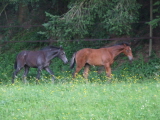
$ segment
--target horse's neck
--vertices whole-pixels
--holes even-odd
[[[46,51],[45,55],[46,53],[46,59],[49,61],[53,59],[55,56],[56,58],[58,54],[58,50],[54,50],[56,51]]]
[[[111,55],[112,53],[113,58],[114,58],[120,54],[121,53],[122,53],[124,47],[123,47],[119,45],[120,46],[114,46],[109,48],[110,50]]]

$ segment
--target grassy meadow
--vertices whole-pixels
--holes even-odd
[[[0,119],[3,120],[61,120],[65,119],[72,120],[159,120],[160,118],[160,84],[159,80],[149,80],[143,83],[133,82],[114,81],[114,79],[112,83],[94,81],[86,84],[84,79],[78,76],[78,78],[73,81],[67,82],[59,82],[52,84],[49,82],[40,81],[38,85],[33,82],[26,84],[23,83],[18,79],[15,84],[0,84]]]

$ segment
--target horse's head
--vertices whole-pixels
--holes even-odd
[[[62,47],[60,46],[59,52],[57,53],[59,53],[57,57],[61,59],[65,64],[68,63],[68,60],[64,51]]]
[[[48,46],[43,48],[40,50],[47,51],[48,51],[48,55],[49,53],[52,59],[55,57],[58,57],[59,58],[65,63],[69,62],[68,61],[67,56],[66,58],[65,52],[64,52],[62,47],[61,46],[59,47],[52,46]]]
[[[132,60],[133,58],[131,47],[125,44],[124,45],[123,53],[127,56],[128,56],[129,60]]]

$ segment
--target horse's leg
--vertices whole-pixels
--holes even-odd
[[[46,67],[45,70],[52,75],[52,81],[54,84],[54,74],[52,70],[48,67]]]
[[[76,69],[74,73],[73,74],[73,78],[75,78],[78,73],[85,65],[85,60],[81,58],[82,59],[78,59],[76,62]]]
[[[16,61],[15,66],[15,70],[13,74],[12,81],[12,85],[14,82],[14,80],[18,73],[23,67],[23,63],[17,62],[19,63],[18,66]]]
[[[14,82],[14,80],[20,70],[18,67],[14,72],[13,74],[12,81],[12,85]]]
[[[83,67],[78,67],[77,65],[75,72],[73,74],[73,78],[75,78],[78,73],[82,68]]]
[[[38,67],[37,75],[36,84],[38,84],[38,80],[40,79],[40,76],[42,68],[40,67]]]
[[[27,83],[26,77],[29,71],[29,68],[30,67],[26,66],[25,65],[24,70],[25,68],[23,76],[24,83]]]
[[[84,70],[83,75],[86,80],[86,83],[88,83],[88,79],[87,81],[89,69],[90,65],[88,64],[87,63],[84,67]]]
[[[88,78],[88,74],[90,65],[88,64],[87,63],[84,67],[84,71],[83,74],[84,78],[88,79],[86,78]]]
[[[108,62],[105,66],[106,71],[106,75],[110,78],[108,79],[111,79],[111,68],[109,63]]]

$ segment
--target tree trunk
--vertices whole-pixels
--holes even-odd
[[[27,17],[28,11],[28,6],[25,4],[21,2],[22,3],[19,3],[18,17],[18,22],[21,24],[25,22]]]
[[[151,56],[152,52],[152,36],[153,32],[152,29],[152,25],[150,25],[150,34],[149,47],[149,56]],[[153,4],[152,0],[150,0],[150,21],[154,20],[153,19],[153,11],[152,13],[153,9],[153,5],[152,2]]]

